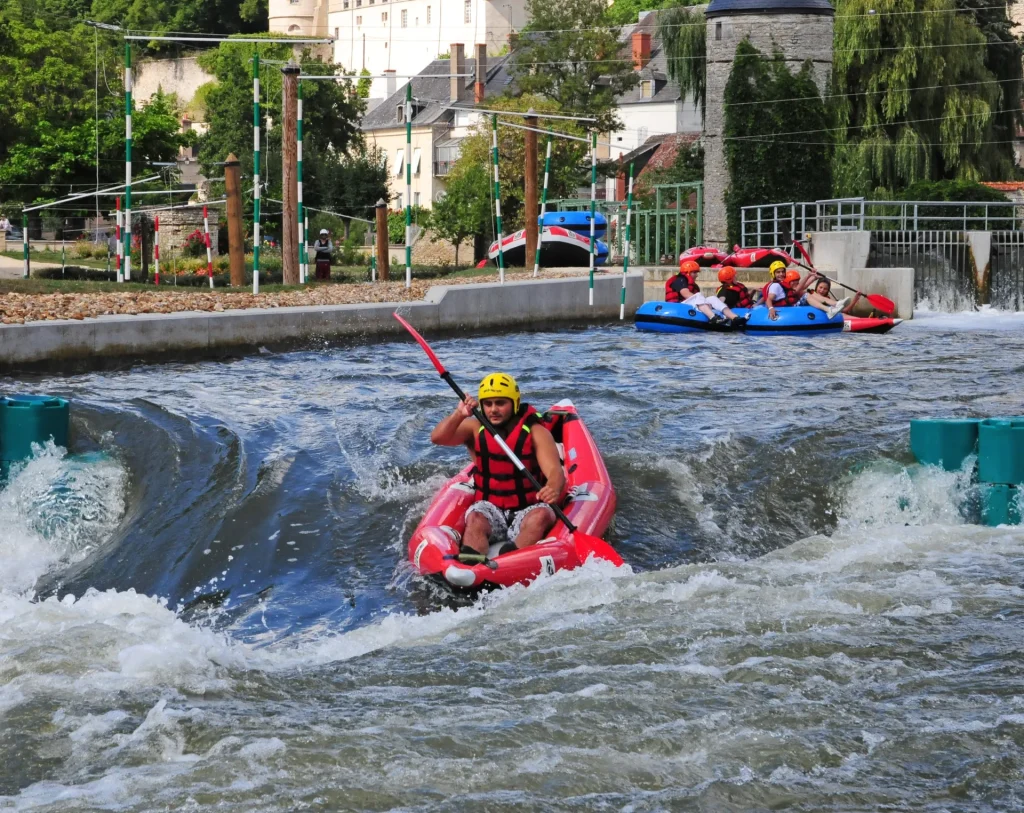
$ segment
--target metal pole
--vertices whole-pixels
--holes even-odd
[[[594,281],[596,238],[596,193],[597,171],[596,157],[597,135],[596,131],[592,131],[591,146],[591,189],[590,212],[590,235],[589,258],[589,285],[588,294],[590,307],[594,307]]]
[[[204,204],[203,209],[204,231],[204,239],[208,263],[207,269],[210,289],[213,289],[214,285],[213,276],[212,253],[208,217],[208,209]]]
[[[298,215],[299,255],[300,284],[306,284],[306,234],[304,226],[303,187],[303,93],[301,81],[297,82],[297,193]]]
[[[503,240],[502,231],[498,154],[498,124],[497,115],[492,115],[492,153],[494,176],[494,190],[498,252],[499,282],[503,285],[505,269],[502,240]]]
[[[411,135],[412,103],[412,80],[407,83],[405,108],[406,130],[406,218],[405,241],[406,288],[411,288],[411,242],[412,220],[412,203],[411,170],[412,158]]]
[[[131,194],[132,172],[132,111],[133,107],[132,94],[131,44],[126,40],[124,57],[125,65],[125,112],[126,116],[125,129],[125,210],[123,282],[131,279],[131,219],[132,201]]]
[[[122,261],[124,246],[122,239],[122,223],[121,196],[116,197],[116,219],[115,232],[117,247],[117,252],[115,260],[116,274],[117,283],[124,282],[122,267]]]
[[[259,294],[260,225],[260,110],[259,59],[258,50],[253,54],[253,115],[254,137],[254,168],[253,173],[254,185],[253,194],[254,198],[253,251],[253,295]]]
[[[64,230],[62,230],[62,249],[61,260],[62,278],[65,274],[66,258],[66,245],[65,241]]]
[[[544,179],[538,229],[538,234],[537,245],[535,255],[534,277],[539,276],[539,267],[542,243],[543,241],[543,222],[546,210],[552,148],[552,137],[549,132],[547,140]]]
[[[159,264],[160,260],[159,241],[159,215],[154,215],[154,250],[155,272],[155,285],[159,286],[160,282],[160,277]]]
[[[633,176],[634,164],[631,162],[629,172],[628,191],[626,211],[626,228],[622,284],[620,306],[620,321],[624,320],[626,293],[626,286],[630,252],[631,230],[631,217],[633,186]]]
[[[23,251],[24,269],[23,276],[26,280],[30,277],[29,230],[29,219],[27,213],[23,213],[22,223],[23,229]]]

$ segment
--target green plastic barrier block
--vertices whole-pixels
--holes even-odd
[[[1018,418],[989,419],[982,421],[979,427],[978,462],[978,474],[980,482],[1016,485],[1024,484],[1024,419]]]
[[[910,432],[910,440],[911,450],[916,460],[922,464],[939,466],[948,471],[958,471],[967,457],[974,453],[977,445],[979,419],[920,419],[911,421]]]
[[[0,461],[7,464],[32,457],[32,443],[43,444],[52,439],[55,444],[66,448],[68,444],[70,411],[68,400],[50,396],[16,395],[0,398]]]
[[[1010,486],[1001,484],[981,484],[980,489],[982,522],[985,526],[992,527],[1000,525],[1021,525],[1019,494],[1019,490]]]

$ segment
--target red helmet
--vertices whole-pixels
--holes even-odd
[[[736,276],[736,272],[734,268],[730,266],[724,266],[718,273],[718,280],[723,283],[730,283],[734,281]]]
[[[680,272],[688,274],[692,273],[696,273],[699,271],[700,267],[697,262],[690,260],[685,260],[680,263]]]

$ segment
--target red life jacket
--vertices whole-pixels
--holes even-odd
[[[753,306],[753,301],[746,286],[739,283],[733,282],[720,286],[716,295],[728,303],[724,295],[726,291],[734,292],[737,296],[737,300],[735,305],[729,305],[730,308],[734,307],[749,308]]]
[[[799,300],[799,296],[796,291],[791,286],[784,282],[779,282],[785,293],[785,298],[783,302],[775,303],[773,307],[795,306]],[[776,282],[773,279],[762,288],[762,294],[763,302],[766,306],[769,305],[768,294],[768,288]]]
[[[519,510],[538,502],[537,492],[524,474],[520,473],[491,435],[481,425],[474,439],[475,465],[472,472],[477,501],[486,500],[503,510]],[[531,406],[523,403],[518,414],[509,419],[515,422],[512,429],[504,439],[529,472],[543,485],[545,479],[536,458],[530,428],[540,422],[537,411]]]
[[[681,278],[686,279],[686,287],[693,294],[699,293],[700,289],[697,283],[695,274],[685,274],[681,271],[668,279],[665,284],[665,302],[682,302],[683,300],[679,293],[671,286],[676,282]]]

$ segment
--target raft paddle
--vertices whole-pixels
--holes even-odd
[[[570,530],[579,560],[582,564],[592,555],[599,559],[607,560],[616,566],[621,566],[624,562],[620,555],[605,541],[597,537],[583,533],[572,522],[557,504],[549,504],[556,516]],[[466,395],[440,361],[426,341],[402,316],[396,312],[392,315],[410,334],[425,352],[442,379],[446,381],[461,401],[465,402]],[[511,449],[483,413],[478,406],[473,409],[473,414],[486,430],[495,440],[513,464],[530,482],[535,489],[540,490],[541,486],[538,481]]]
[[[794,260],[797,265],[835,284],[861,295],[876,309],[885,313],[888,317],[892,317],[896,311],[896,306],[893,301],[879,294],[865,294],[857,289],[826,276],[815,268],[812,260],[804,246],[798,241],[794,239],[793,243],[805,259],[807,264]]]

